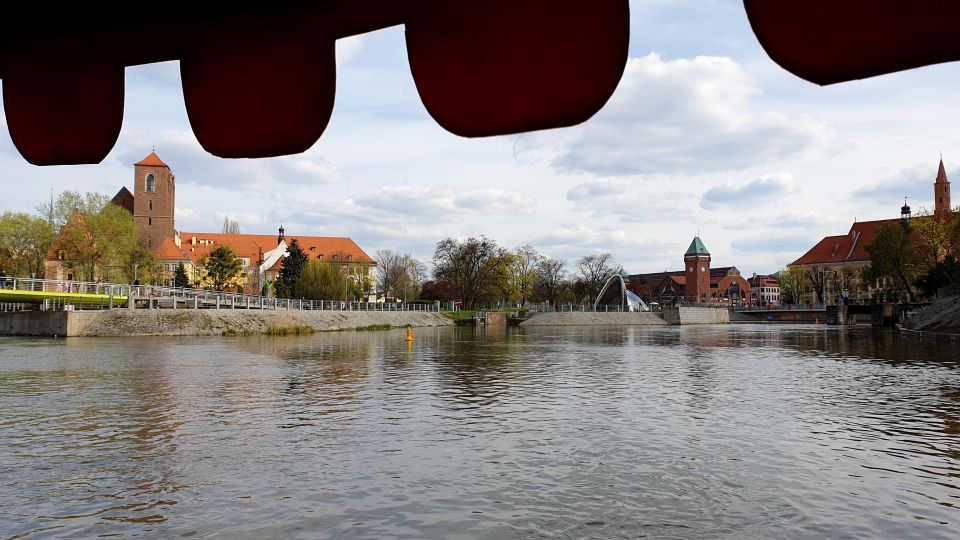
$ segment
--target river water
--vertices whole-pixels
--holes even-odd
[[[403,538],[695,538],[742,537],[960,538],[960,350],[959,345],[904,339],[890,332],[817,326],[734,326],[499,329],[417,329],[412,347],[404,342],[404,331],[331,333],[308,337],[67,339],[0,338],[0,537],[52,537]]]

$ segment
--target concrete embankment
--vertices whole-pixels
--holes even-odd
[[[0,335],[81,336],[202,336],[251,335],[273,333],[301,333],[346,330],[383,325],[398,327],[410,325],[416,327],[451,326],[453,322],[440,314],[423,312],[407,312],[244,310],[131,310],[117,309],[106,311],[14,312],[0,314]]]
[[[904,322],[903,326],[907,329],[915,331],[942,334],[960,334],[960,296],[953,296],[938,300],[937,302],[923,309],[920,313]]]
[[[521,323],[520,326],[608,326],[619,325],[664,325],[669,324],[657,313],[644,312],[624,313],[595,313],[573,312],[563,312],[559,313],[538,313],[529,319]]]
[[[663,309],[663,317],[669,324],[678,325],[705,324],[728,324],[730,321],[730,313],[728,309],[705,307],[673,307]]]

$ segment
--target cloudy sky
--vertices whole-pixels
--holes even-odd
[[[39,168],[20,159],[4,126],[0,130],[0,179],[3,185],[2,210],[31,211],[54,191],[72,189],[113,194],[124,184],[132,188],[132,164],[149,153],[152,145],[177,175],[177,228],[218,233],[225,215],[238,220],[244,232],[273,234],[282,218],[289,234],[353,237],[369,254],[386,247],[429,260],[438,239],[486,234],[509,248],[530,242],[547,255],[572,261],[585,254],[609,252],[631,273],[678,269],[685,249],[698,230],[718,266],[735,265],[745,274],[773,272],[798,257],[823,235],[846,233],[852,221],[897,217],[905,193],[914,208],[932,206],[932,184],[941,150],[951,179],[960,168],[960,104],[952,91],[960,80],[960,65],[942,65],[823,89],[796,78],[774,65],[755,41],[739,0],[631,0],[631,54],[621,85],[607,106],[589,122],[575,128],[488,139],[463,139],[447,133],[430,118],[419,99],[407,63],[402,28],[392,28],[338,42],[338,94],[332,121],[320,141],[305,154],[267,160],[223,160],[205,154],[190,131],[179,86],[179,68],[175,62],[128,68],[123,132],[113,152],[99,165]]]

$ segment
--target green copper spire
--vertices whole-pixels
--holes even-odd
[[[703,243],[701,239],[697,235],[693,240],[685,254],[686,255],[709,255],[709,252]]]

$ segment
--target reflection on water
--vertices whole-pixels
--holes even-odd
[[[836,537],[948,538],[960,536],[960,350],[956,344],[904,339],[891,332],[847,328],[735,325],[710,327],[535,328],[422,329],[409,348],[401,331],[277,338],[90,340],[0,339],[0,536],[54,536],[409,537]]]

